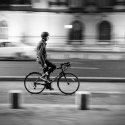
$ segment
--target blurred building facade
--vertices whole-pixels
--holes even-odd
[[[46,31],[50,32],[50,39],[48,43],[48,46],[53,49],[59,49],[65,50],[74,49],[92,51],[92,50],[99,51],[125,51],[125,0],[9,0],[5,2],[5,0],[1,0],[0,3],[0,42],[7,41],[22,42],[26,42],[35,45],[39,42],[41,32]]]

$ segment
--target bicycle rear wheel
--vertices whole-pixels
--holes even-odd
[[[38,94],[42,92],[45,88],[45,82],[41,79],[39,78],[43,75],[41,73],[37,72],[32,72],[30,73],[25,77],[24,82],[25,89],[30,93],[33,94]]]
[[[60,76],[57,82],[57,85],[59,89],[62,93],[70,95],[70,94],[74,94],[79,88],[80,84],[78,77],[71,73],[65,73],[65,75]]]

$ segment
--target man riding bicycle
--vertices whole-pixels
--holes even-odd
[[[49,38],[49,33],[48,32],[44,32],[41,34],[41,38],[42,38],[37,46],[37,60],[40,65],[41,63],[42,69],[43,67],[43,72],[46,73],[48,81],[49,79],[50,81],[49,77],[50,79],[50,73],[51,73],[56,69],[56,65],[51,62],[47,59],[46,49],[46,45],[47,43],[46,42]],[[46,89],[54,90],[53,89],[51,86],[51,82],[47,82],[46,85]]]

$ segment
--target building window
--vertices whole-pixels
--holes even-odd
[[[83,7],[85,3],[85,1],[83,0],[69,0],[68,3],[70,8],[83,8]]]
[[[31,0],[12,0],[11,2],[11,6],[10,4],[11,8],[10,6],[11,10],[15,10],[19,11],[17,10],[26,11],[31,10],[32,5]]]
[[[49,3],[50,6],[54,5],[55,7],[55,5],[59,6],[68,5],[68,1],[66,0],[50,0]]]
[[[31,0],[12,0],[12,4],[21,5],[30,5],[31,4]]]
[[[115,6],[115,0],[97,0],[98,7],[101,9],[102,7],[102,9],[105,8],[112,8],[113,6],[114,4]]]
[[[86,1],[86,5],[96,5],[96,0],[84,0]]]
[[[0,0],[0,10],[8,10],[10,6],[10,0]]]
[[[8,27],[7,22],[3,20],[4,21],[0,21],[0,39],[8,39]]]
[[[81,44],[83,39],[83,25],[81,21],[77,20],[72,23],[72,27],[69,32],[68,39],[68,44]]]
[[[111,38],[111,26],[110,22],[106,21],[102,21],[98,26],[98,36],[99,42],[110,42]]]

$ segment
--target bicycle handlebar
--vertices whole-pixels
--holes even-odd
[[[71,66],[70,62],[65,62],[67,63],[61,63],[59,68],[58,66],[57,69],[62,69],[62,66],[70,67]]]

